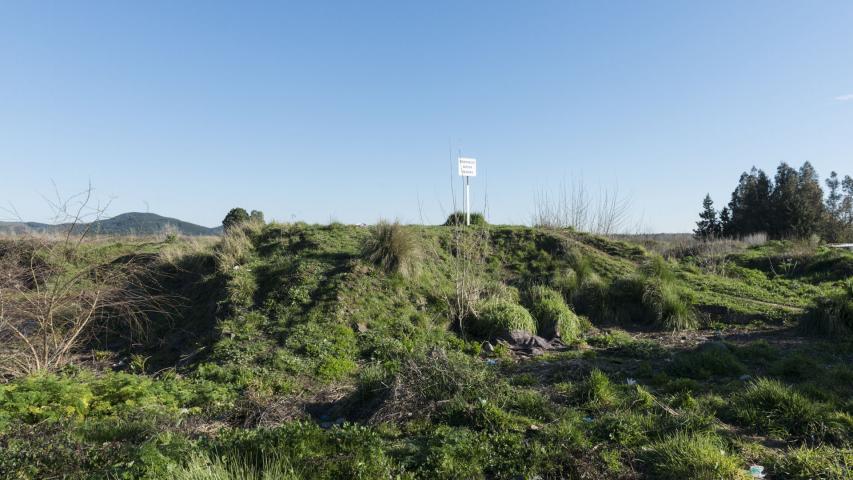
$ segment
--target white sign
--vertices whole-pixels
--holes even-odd
[[[472,158],[458,157],[459,176],[472,177],[476,177],[476,159]]]

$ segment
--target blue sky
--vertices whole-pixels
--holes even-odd
[[[479,176],[473,181],[474,205],[481,209],[486,192],[492,222],[529,222],[537,190],[557,190],[562,179],[582,177],[590,189],[617,184],[647,231],[687,231],[691,229],[705,192],[724,204],[742,171],[753,165],[772,171],[781,160],[797,165],[810,160],[824,177],[832,170],[853,173],[853,1],[590,2],[546,1],[366,1],[356,2],[114,2],[4,2],[0,7],[0,201],[11,202],[27,220],[45,220],[50,215],[41,195],[52,193],[51,180],[66,194],[80,190],[91,180],[100,198],[114,198],[110,213],[146,210],[214,226],[231,206],[259,209],[278,220],[372,222],[381,217],[438,222],[450,208],[451,148],[479,159]]]

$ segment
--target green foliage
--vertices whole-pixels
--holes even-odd
[[[453,212],[448,217],[443,226],[466,226],[466,216],[464,212]],[[487,223],[483,214],[478,212],[471,212],[470,217],[470,226],[485,226]]]
[[[466,323],[466,329],[476,336],[484,338],[491,338],[514,330],[518,330],[530,333],[536,333],[536,322],[528,311],[520,305],[503,300],[487,300],[476,307],[478,311],[476,315],[470,316]]]
[[[578,338],[581,332],[581,323],[579,318],[566,304],[561,294],[555,290],[542,286],[535,286],[528,293],[528,302],[530,306],[530,312],[536,320],[538,334],[546,338],[551,338],[558,336],[568,343]]]
[[[413,274],[417,265],[418,250],[416,241],[412,234],[397,222],[391,223],[380,221],[372,230],[371,235],[365,242],[363,248],[363,254],[366,260],[390,273],[399,273],[404,276]]]
[[[708,240],[720,236],[723,232],[723,225],[727,223],[726,219],[718,219],[716,211],[713,206],[713,201],[709,194],[707,194],[703,201],[703,210],[700,214],[700,219],[696,224],[696,229],[694,229],[694,238],[702,240]],[[728,210],[726,210],[726,215],[728,218]]]
[[[726,451],[725,446],[718,437],[708,434],[689,434],[677,433],[667,439],[654,443],[641,452],[641,459],[651,478],[666,480],[679,480],[688,478],[699,480],[736,479],[745,479],[749,478],[739,459]]]
[[[230,210],[227,214],[223,220],[222,224],[225,231],[227,231],[246,222],[250,219],[250,215],[244,208],[237,207]]]

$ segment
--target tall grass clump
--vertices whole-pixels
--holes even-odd
[[[834,442],[843,442],[850,438],[850,426],[842,414],[831,412],[826,405],[812,401],[779,381],[761,378],[748,385],[745,390],[736,396],[731,407],[734,419],[743,425],[749,426],[760,432],[801,442],[818,443],[825,441]]]
[[[691,303],[690,297],[672,282],[661,279],[649,279],[643,292],[642,303],[650,314],[654,322],[667,330],[678,331],[692,329],[697,327],[697,321]]]
[[[521,331],[532,334],[536,333],[536,322],[528,311],[523,306],[504,300],[492,299],[484,302],[476,307],[476,313],[470,316],[467,326],[468,331],[477,337],[489,338],[515,331]]]
[[[220,272],[228,272],[249,262],[253,254],[254,248],[253,238],[258,235],[265,225],[259,221],[248,219],[225,230],[219,244],[215,247],[216,264]]]
[[[848,280],[843,292],[824,298],[818,298],[813,306],[809,309],[801,322],[801,326],[805,332],[821,335],[834,336],[850,336],[853,332],[853,280]]]
[[[546,338],[559,337],[566,341],[574,340],[581,332],[581,322],[577,315],[569,308],[561,294],[553,289],[542,286],[536,286],[531,289],[527,295],[531,313],[536,321],[538,334]]]
[[[675,435],[655,443],[641,451],[641,459],[651,478],[663,480],[680,480],[684,479],[707,480],[730,479],[745,479],[749,478],[739,459],[733,455],[726,452],[725,447],[721,439],[711,434],[698,434],[676,433]]]
[[[812,448],[804,446],[791,449],[773,460],[771,466],[772,471],[781,478],[796,480],[827,479],[843,479],[848,477],[853,468],[853,449],[838,449],[825,445]]]
[[[417,243],[413,235],[397,222],[391,223],[381,220],[372,230],[370,235],[366,240],[362,249],[364,258],[378,267],[389,273],[398,273],[406,277],[415,272],[417,264]]]
[[[263,459],[253,462],[235,455],[226,455],[211,457],[197,453],[190,457],[186,464],[174,470],[171,475],[172,480],[293,480],[300,478],[293,469],[289,467],[285,461],[272,457]]]
[[[666,330],[677,331],[697,328],[697,322],[691,295],[679,284],[676,276],[669,262],[659,255],[653,255],[641,265],[635,274],[617,279],[611,285],[608,292],[608,310],[619,321],[637,321],[654,324]]]
[[[607,284],[594,270],[588,257],[583,255],[576,251],[572,251],[568,258],[569,269],[561,273],[555,280],[553,286],[562,293],[565,298],[570,299],[574,311],[595,317],[601,316],[605,309],[605,304],[607,288]]]

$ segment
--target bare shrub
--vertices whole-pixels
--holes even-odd
[[[379,422],[408,420],[415,417],[428,418],[442,406],[455,397],[469,394],[485,398],[494,387],[489,371],[462,353],[435,349],[429,352],[414,355],[404,360],[391,385],[388,397],[381,408],[373,415],[372,421]]]
[[[81,222],[91,197],[91,188],[87,192],[71,197],[70,201],[52,204],[60,217],[69,215],[67,231],[59,239],[27,236],[5,242],[0,257],[0,375],[6,378],[59,369],[70,361],[80,348],[106,329],[127,332],[144,332],[148,314],[154,311],[164,312],[167,298],[152,294],[151,290],[157,279],[150,267],[152,256],[132,253],[116,258],[93,252],[88,242],[89,227]]]
[[[563,182],[555,195],[542,190],[535,196],[534,205],[533,224],[540,227],[551,228],[572,228],[576,230],[604,235],[614,234],[624,229],[629,219],[630,200],[620,194],[618,187],[600,189],[597,194],[589,191],[582,180],[575,180],[568,183]]]
[[[453,290],[445,296],[451,322],[454,322],[463,336],[465,335],[465,319],[477,315],[476,306],[496,286],[489,283],[485,273],[487,260],[491,247],[488,228],[482,226],[474,227],[455,226],[452,234],[450,248],[452,256],[451,263],[451,279],[453,283]]]

